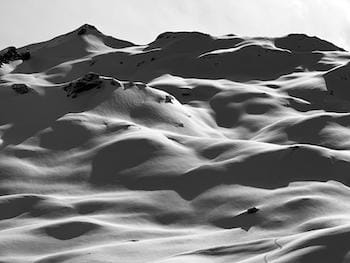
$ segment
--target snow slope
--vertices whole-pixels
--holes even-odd
[[[231,35],[216,37],[197,32],[164,32],[148,45],[138,45],[106,36],[91,25],[84,25],[76,30],[48,41],[16,49],[19,53],[30,52],[30,58],[24,61],[15,58],[0,67],[0,261],[5,263],[48,262],[150,262],[174,263],[193,262],[209,263],[238,262],[242,263],[275,262],[350,262],[350,91],[350,53],[324,40],[298,33],[278,38],[246,37]]]

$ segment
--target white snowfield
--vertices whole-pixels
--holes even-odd
[[[6,49],[0,52],[0,189],[0,263],[114,262],[167,263],[287,263],[303,262],[350,263],[350,110],[350,53],[324,40],[300,34],[293,34],[279,38],[243,37],[232,35],[217,37],[197,32],[167,32],[160,35],[150,44],[141,46],[105,35],[90,25],[84,25],[76,30],[48,41],[16,49]]]

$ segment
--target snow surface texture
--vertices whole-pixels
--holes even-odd
[[[350,53],[324,40],[300,34],[293,34],[279,38],[251,38],[232,35],[216,37],[196,32],[165,32],[149,45],[141,46],[104,35],[91,25],[85,25],[76,30],[48,41],[20,48],[1,51],[0,86],[0,257],[1,263],[96,262],[222,263],[227,262],[255,263],[318,262],[350,262],[350,101]]]

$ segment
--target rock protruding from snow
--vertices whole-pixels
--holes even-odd
[[[71,82],[66,86],[62,89],[67,92],[67,97],[69,97],[76,98],[78,93],[79,93],[90,90],[94,88],[100,88],[102,84],[102,81],[99,74],[94,73],[91,72],[87,74],[83,76],[83,77]]]
[[[19,84],[14,84],[11,86],[14,91],[19,94],[25,94],[30,92],[31,91],[31,87],[30,89],[26,84],[21,83]]]
[[[248,208],[246,212],[248,214],[253,214],[258,212],[259,210],[259,209],[255,207],[250,207],[252,208]]]
[[[7,64],[12,61],[19,60],[26,60],[30,59],[30,54],[28,51],[20,53],[18,52],[17,48],[12,46],[7,48],[0,54],[0,66],[3,64]]]

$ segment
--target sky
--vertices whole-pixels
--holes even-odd
[[[0,18],[0,50],[8,46],[20,47],[29,44],[47,40],[73,30],[86,23],[94,25],[103,33],[139,44],[146,44],[153,40],[161,33],[167,31],[199,31],[215,35],[234,34],[248,36],[281,36],[290,33],[304,33],[320,37],[346,49],[350,51],[350,0],[0,0],[2,12]]]

